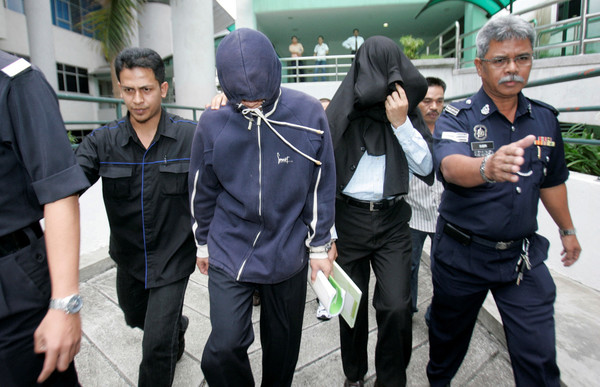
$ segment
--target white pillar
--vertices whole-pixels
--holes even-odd
[[[212,0],[171,0],[171,8],[173,43],[174,81],[176,104],[181,105],[202,107],[209,102],[216,92],[216,77],[215,62],[213,8]],[[188,118],[192,118],[192,112],[188,110],[188,113],[180,112]]]
[[[146,2],[137,16],[139,23],[138,33],[139,39],[139,47],[149,48],[154,50],[163,58],[170,56],[173,52],[172,26],[171,17],[171,8],[168,4],[153,2]]]
[[[253,0],[236,0],[236,19],[235,23],[236,29],[242,28],[246,28],[257,29],[257,25],[256,16],[253,9]]]
[[[39,68],[43,72],[51,86],[58,91],[57,71],[54,48],[54,44],[51,15],[50,1],[28,0],[24,0],[24,7],[26,19],[29,47],[31,62]]]

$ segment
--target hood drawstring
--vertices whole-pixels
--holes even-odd
[[[317,165],[321,165],[321,162],[309,156],[298,149],[294,146],[277,131],[272,125],[272,124],[289,126],[294,128],[303,129],[320,135],[324,133],[323,131],[305,126],[286,122],[282,122],[269,119],[268,117],[275,112],[279,98],[278,97],[272,110],[264,115],[260,107],[256,108],[246,108],[241,102],[238,106],[245,118],[249,120],[248,130],[250,130],[252,125],[253,120],[252,116],[257,117],[257,126],[260,126],[262,121],[264,121],[274,134],[279,138],[287,145],[296,152]]]

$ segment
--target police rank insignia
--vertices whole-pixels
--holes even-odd
[[[473,129],[474,138],[479,141],[484,141],[487,137],[487,128],[483,125],[475,125]]]
[[[481,109],[481,112],[484,116],[485,115],[489,114],[490,110],[489,104],[484,105]]]
[[[540,146],[544,146],[555,147],[555,143],[552,139],[552,137],[540,136],[538,136],[534,143],[536,145]]]
[[[450,114],[454,115],[452,116],[457,116],[460,111],[460,109],[454,106],[449,104],[449,106],[448,104],[444,110]]]

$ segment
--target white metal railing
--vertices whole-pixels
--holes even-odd
[[[344,78],[351,65],[354,55],[327,55],[325,65],[316,65],[317,56],[289,57],[280,58],[282,65],[282,82],[291,82],[316,81],[324,79],[328,81],[338,81]],[[324,72],[317,73],[317,70],[324,70]]]
[[[600,23],[600,12],[594,13],[588,13],[587,0],[581,0],[581,16],[555,22],[549,24],[536,26],[536,44],[534,51],[538,57],[572,55],[585,54],[587,45],[600,42],[600,36],[588,37],[589,24]],[[465,45],[465,39],[472,38],[479,30],[471,31],[467,33],[460,34],[460,25],[457,20],[454,24],[445,29],[420,50],[419,54],[431,55],[436,52],[442,58],[452,57],[456,58],[456,68],[460,68],[467,63],[471,62],[475,55],[465,55],[465,53],[477,49],[474,44]],[[513,14],[520,15],[567,1],[568,0],[551,0],[526,9]],[[558,36],[560,42],[552,42]],[[452,30],[456,31],[453,36],[449,36]]]

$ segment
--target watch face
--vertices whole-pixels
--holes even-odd
[[[76,296],[71,297],[67,304],[66,309],[67,313],[76,313],[80,311],[83,305],[82,298],[78,295],[74,295]]]

